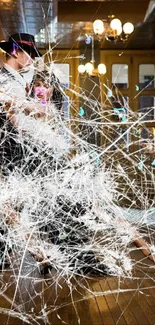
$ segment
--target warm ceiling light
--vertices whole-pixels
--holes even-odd
[[[113,30],[119,30],[122,26],[122,24],[120,20],[116,18],[115,18],[111,21],[110,26]]]
[[[123,29],[122,27],[122,23],[119,19],[115,18],[112,18],[115,16],[108,16],[107,22],[104,23],[104,25],[102,20],[95,20],[93,24],[93,28],[94,34],[96,34],[98,38],[99,42],[103,37],[109,41],[117,42],[118,41],[123,41],[123,42],[127,41],[129,36],[134,30],[134,26],[132,23],[128,22],[123,25]]]
[[[98,65],[98,70],[99,74],[104,75],[106,72],[106,65],[102,63]]]
[[[102,75],[106,74],[107,70],[106,69],[106,65],[102,63],[99,64],[97,68],[94,68],[94,65],[90,62],[86,63],[85,66],[83,65],[82,64],[78,66],[78,72],[81,74],[85,73],[85,72],[90,76]]]
[[[123,25],[123,29],[124,33],[129,35],[130,34],[134,31],[134,25],[132,23],[128,22]]]
[[[94,68],[93,64],[90,62],[89,62],[85,64],[85,71],[89,74],[91,75]]]
[[[102,21],[98,19],[99,20],[95,20],[93,24],[94,33],[100,35],[104,32],[104,25]]]
[[[85,65],[81,64],[78,66],[78,72],[82,74],[86,71]]]
[[[85,66],[82,64],[81,63],[78,67],[78,72],[82,74],[85,72],[90,76],[97,76],[104,75],[106,72],[106,68],[105,64],[102,63],[98,65],[98,68],[96,68],[94,67],[95,63],[94,50],[94,36],[92,35],[90,36],[91,40],[91,61],[86,63]]]

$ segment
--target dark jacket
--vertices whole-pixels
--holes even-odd
[[[21,162],[23,158],[23,149],[18,139],[18,132],[15,128],[11,123],[5,112],[1,111],[0,114],[0,167],[2,174],[6,174],[10,171],[12,171],[15,167],[19,167],[21,166]]]

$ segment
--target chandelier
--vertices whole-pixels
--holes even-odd
[[[92,35],[90,36],[86,35],[86,38],[89,39],[89,45],[90,43],[92,44],[91,53],[91,61],[86,63],[84,66],[84,64],[80,64],[78,67],[78,72],[81,74],[87,73],[89,76],[104,75],[106,72],[106,68],[105,64],[101,63],[99,64],[97,68],[95,68],[95,64],[94,49],[94,36]]]
[[[104,36],[106,40],[114,42],[121,41],[126,42],[128,39],[129,35],[133,33],[134,29],[134,25],[130,22],[127,22],[123,24],[122,23],[119,19],[116,18],[114,18],[113,14],[112,16],[108,16],[108,21],[104,22],[103,21],[98,19],[93,22],[93,31],[96,36],[97,34],[98,40],[101,40]]]
[[[106,68],[105,64],[101,63],[99,64],[97,68],[95,68],[94,49],[94,39],[96,36],[99,41],[104,38],[103,37],[107,40],[115,43],[119,41],[126,42],[128,39],[130,34],[132,34],[134,30],[134,26],[131,22],[127,22],[123,24],[120,20],[116,18],[115,19],[113,15],[112,16],[108,16],[108,21],[103,22],[103,21],[98,19],[93,22],[93,29],[90,34],[85,34],[86,38],[85,40],[86,44],[88,44],[92,43],[92,46],[91,61],[86,63],[85,65],[81,63],[78,67],[78,71],[81,75],[82,74],[86,73],[91,76],[99,75],[104,75],[106,72]]]

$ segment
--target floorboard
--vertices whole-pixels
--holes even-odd
[[[60,277],[58,281],[54,272],[43,277],[40,273],[33,258],[28,253],[26,256],[19,274],[18,262],[16,268],[8,270],[0,274],[1,291],[5,291],[5,296],[0,295],[0,325],[24,325],[28,324],[33,325],[102,325],[155,325],[155,264],[143,255],[143,253],[139,250],[133,248],[132,257],[135,261],[135,267],[131,278],[105,277],[93,277],[85,279],[77,277],[67,282],[65,278]],[[5,287],[5,283],[8,283],[8,288]]]

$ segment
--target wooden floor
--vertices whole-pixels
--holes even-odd
[[[4,293],[0,298],[0,325],[21,325],[32,324],[61,325],[65,324],[72,325],[130,325],[142,325],[155,324],[155,264],[146,258],[140,251],[136,250],[133,254],[133,259],[137,260],[132,279],[120,279],[117,277],[94,277],[90,279],[81,280],[80,278],[73,279],[66,285],[66,279],[61,277],[55,281],[55,275],[48,275],[43,278],[36,269],[35,263],[29,254],[25,259],[22,270],[20,270],[21,278],[18,277],[18,266],[15,272],[9,270],[1,274],[1,289]],[[6,282],[8,282],[8,288],[4,287]]]

